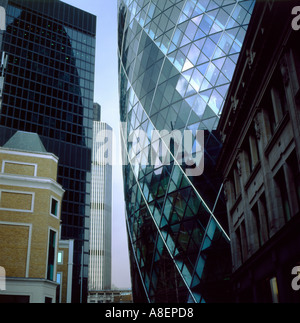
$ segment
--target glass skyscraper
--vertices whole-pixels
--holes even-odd
[[[230,246],[227,231],[226,209],[222,187],[221,176],[215,172],[215,164],[222,145],[216,130],[224,102],[243,42],[255,1],[222,0],[119,0],[119,66],[120,112],[123,125],[121,134],[124,141],[124,178],[127,226],[129,239],[132,275],[133,295],[136,302],[206,302],[229,301],[230,291],[228,282],[231,270]],[[193,133],[192,154],[197,153],[197,130],[204,130],[204,173],[200,176],[187,176],[187,165],[179,163],[173,155],[169,164],[152,164],[140,162],[150,149],[155,150],[151,136],[153,130],[170,132],[188,130]],[[141,149],[132,149],[134,144],[131,140],[139,130],[147,136],[146,141],[152,147],[140,145]]]
[[[91,156],[93,129],[93,106],[96,18],[95,16],[57,0],[9,0],[2,2],[6,12],[6,30],[1,32],[3,36],[1,46],[1,75],[3,79],[2,103],[0,109],[0,145],[3,145],[17,130],[38,133],[46,149],[59,157],[58,181],[66,191],[62,205],[62,222],[61,233],[62,239],[74,239],[73,303],[87,298],[87,286],[89,255],[89,218],[90,214]]]

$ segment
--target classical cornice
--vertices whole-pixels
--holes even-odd
[[[0,154],[14,155],[19,156],[35,158],[39,158],[52,160],[57,163],[58,163],[58,157],[53,154],[49,153],[42,153],[25,151],[3,148],[2,146],[0,149]]]
[[[0,178],[1,186],[11,186],[35,189],[49,190],[61,197],[62,197],[65,191],[62,187],[62,186],[53,180],[49,178],[35,177],[22,176],[18,175],[6,174],[0,174]]]

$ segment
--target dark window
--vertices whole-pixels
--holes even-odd
[[[236,231],[236,253],[241,264],[242,262],[243,264],[242,246],[241,239],[240,229],[239,227]]]
[[[248,162],[248,166],[251,174],[252,170],[253,171],[259,160],[259,155],[258,142],[255,130],[253,125],[249,132],[248,137],[246,140],[244,147],[244,149],[246,153],[246,158]]]
[[[53,215],[57,217],[58,215],[58,201],[53,198],[52,197],[51,204],[51,215]]]
[[[282,167],[278,172],[275,177],[275,183],[276,181],[278,191],[280,195],[281,204],[284,214],[286,222],[287,221],[289,221],[291,217],[291,212],[288,198],[287,187],[284,172]]]
[[[276,70],[271,81],[271,83],[266,92],[262,102],[262,107],[267,112],[268,118],[267,133],[269,140],[274,133],[277,126],[278,126],[287,110],[287,99],[283,82],[283,78],[279,70]]]
[[[269,227],[268,212],[266,200],[265,194],[263,193],[259,200],[260,204],[260,215],[261,219],[262,227],[265,232],[267,238],[269,238],[269,234],[270,230]]]
[[[279,69],[277,69],[274,74],[273,79],[273,97],[273,107],[275,111],[275,115],[277,118],[277,124],[280,122],[284,114],[287,110],[287,100],[284,83],[283,82],[283,77]]]
[[[288,159],[287,162],[287,164],[290,170],[290,172],[292,176],[293,182],[291,183],[292,187],[295,191],[298,202],[299,209],[300,207],[300,178],[299,163],[296,154],[295,150]]]
[[[47,279],[53,281],[54,279],[54,270],[55,258],[56,240],[56,234],[54,231],[50,230],[49,238],[48,255],[48,262],[47,275]]]
[[[243,264],[247,258],[247,238],[246,233],[245,222],[243,221],[236,231],[236,246],[237,250],[236,250],[238,258],[238,262],[241,264]]]
[[[262,245],[262,231],[260,219],[258,207],[257,202],[252,209],[253,223],[254,221],[255,234],[257,239],[258,247],[261,247]]]
[[[235,169],[233,171],[233,181],[234,179],[233,183],[235,199],[237,199],[241,193],[241,189],[240,180],[239,172],[236,166]]]

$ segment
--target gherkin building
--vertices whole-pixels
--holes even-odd
[[[224,0],[118,0],[118,41],[121,135],[123,154],[123,168],[127,226],[134,302],[167,303],[205,303],[230,301],[230,283],[231,265],[230,242],[227,232],[226,208],[222,186],[222,180],[215,167],[222,145],[216,129],[244,39],[254,6],[254,1]],[[153,132],[162,137],[163,131],[171,133],[175,130],[183,133],[190,130],[192,155],[196,154],[199,149],[197,133],[201,131],[203,138],[202,158],[204,162],[204,171],[198,176],[190,176],[187,170],[190,166],[178,161],[172,143],[168,147],[171,156],[168,163],[149,163],[149,150],[160,158],[161,146],[153,144]],[[136,134],[143,133],[144,137]]]

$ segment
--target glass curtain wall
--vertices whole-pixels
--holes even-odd
[[[231,263],[229,239],[226,233],[226,210],[220,177],[215,170],[215,164],[222,144],[216,130],[223,105],[243,42],[254,5],[254,1],[220,0],[119,0],[119,32],[118,36],[120,107],[123,145],[126,216],[130,249],[134,301],[147,302],[216,302],[228,301],[230,293],[229,282]],[[197,176],[187,176],[188,166],[179,162],[171,145],[169,150],[171,157],[169,163],[147,163],[150,150],[159,160],[160,156],[153,140],[153,131],[158,131],[161,139],[163,131],[178,131],[183,134],[186,129],[192,133],[192,153],[196,154],[199,149],[196,134],[203,129],[204,137],[204,174]],[[146,135],[142,145],[138,131]],[[139,143],[137,148],[133,149],[134,142]]]
[[[92,146],[95,49],[96,23],[95,16],[57,0],[9,0],[6,7],[6,29],[3,33],[0,53],[6,63],[1,66],[4,78],[3,82],[2,103],[0,107],[0,145],[6,142],[17,130],[38,133],[46,149],[59,157],[58,181],[66,191],[62,205],[62,239],[74,239],[73,303],[83,301],[87,298],[87,287],[89,247],[90,185],[91,152]]]

